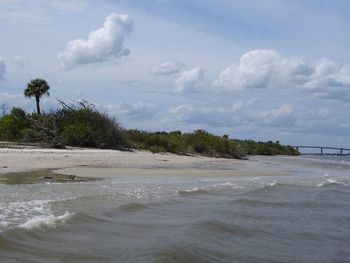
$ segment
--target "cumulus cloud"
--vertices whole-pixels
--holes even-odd
[[[0,59],[0,81],[5,79],[6,66],[5,62],[1,57]]]
[[[180,126],[182,123],[188,126],[199,127],[204,127],[207,129],[222,130],[227,128],[235,133],[244,134],[247,132],[258,136],[266,131],[269,133],[268,138],[281,135],[285,132],[305,135],[310,134],[328,134],[349,135],[350,123],[346,114],[341,114],[336,110],[325,107],[321,105],[312,107],[300,105],[289,104],[275,105],[271,106],[256,100],[240,100],[230,107],[202,106],[198,106],[191,104],[186,104],[180,105],[169,110],[170,115],[172,119],[178,121]]]
[[[294,125],[295,119],[295,107],[292,105],[283,105],[281,106],[273,109],[265,110],[256,113],[257,121],[260,125],[279,127],[290,127]]]
[[[105,106],[108,110],[121,117],[124,118],[135,120],[140,120],[147,117],[153,116],[156,112],[156,104],[147,102],[138,101],[136,102],[127,101],[117,105],[113,105]]]
[[[256,99],[251,99],[249,100],[243,100],[239,101],[232,106],[228,108],[211,106],[212,107],[196,107],[198,106],[184,104],[170,109],[170,115],[178,121],[193,124],[209,125],[215,127],[228,127],[246,122],[248,119],[248,115],[251,111],[252,107],[256,104]]]
[[[192,105],[180,105],[176,107],[171,109],[170,110],[170,115],[178,121],[187,123],[192,124],[204,124],[214,126],[218,126],[223,127],[232,125],[232,115],[230,114],[230,110],[220,107],[196,107]]]
[[[202,87],[203,82],[204,78],[204,71],[201,67],[197,67],[195,68],[183,71],[180,75],[175,81],[175,87],[177,92],[194,91],[199,91]]]
[[[350,88],[349,65],[340,65],[326,58],[322,59],[314,65],[309,64],[300,58],[292,57],[283,57],[277,51],[271,50],[253,50],[241,56],[238,64],[233,64],[222,71],[219,76],[214,82],[214,86],[219,90],[233,90],[260,89],[277,87],[296,88],[301,88],[312,92],[317,95],[330,95],[333,91],[337,94],[341,94],[348,93]]]
[[[125,39],[129,36],[133,29],[133,24],[128,15],[122,15],[113,13],[107,17],[104,23],[103,27],[90,33],[87,40],[81,39],[73,40],[68,43],[64,52],[58,54],[58,58],[61,68],[70,69],[79,66],[114,61],[128,55],[131,51],[124,47]]]
[[[184,64],[176,62],[165,62],[161,64],[153,67],[151,68],[149,73],[152,75],[160,75],[167,76],[180,73],[186,69],[186,67]]]
[[[165,62],[161,64],[151,68],[149,73],[152,75],[165,76],[173,76],[174,85],[176,92],[187,92],[200,91],[204,86],[204,71],[202,68],[198,67],[187,69],[186,65],[182,63],[174,62]]]

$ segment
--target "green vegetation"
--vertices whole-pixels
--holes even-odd
[[[225,135],[221,137],[209,133],[203,130],[197,130],[191,133],[186,133],[182,134],[180,131],[166,132],[150,132],[134,130],[130,130],[126,131],[119,126],[115,119],[109,117],[107,114],[98,112],[93,105],[85,101],[74,104],[68,104],[60,101],[61,108],[50,112],[39,115],[36,113],[29,114],[19,108],[13,108],[10,113],[0,118],[0,140],[23,142],[28,142],[51,143],[53,147],[58,147],[62,144],[71,146],[84,147],[118,149],[125,149],[129,148],[149,150],[154,153],[159,152],[167,152],[179,154],[198,154],[213,157],[236,158],[243,158],[247,155],[297,155],[298,153],[293,147],[280,145],[279,142],[257,142],[250,140],[234,140]]]
[[[127,131],[120,127],[114,118],[109,117],[106,113],[101,113],[91,104],[85,101],[75,103],[66,103],[59,100],[60,108],[41,115],[40,106],[40,99],[44,94],[49,95],[48,91],[50,87],[46,81],[41,79],[34,79],[28,85],[24,92],[27,97],[36,97],[37,113],[30,114],[19,108],[13,108],[9,114],[5,114],[7,110],[3,110],[3,115],[0,119],[0,140],[9,141],[48,144],[56,148],[61,148],[65,145],[83,147],[118,149],[126,149],[131,148],[148,150],[154,153],[159,152],[167,152],[179,154],[198,154],[213,157],[236,158],[243,158],[247,155],[299,155],[298,151],[290,146],[284,146],[278,142],[257,142],[250,140],[241,140],[231,139],[226,135],[220,137],[203,130],[197,130],[191,133],[181,133],[181,131],[165,132],[150,132],[135,130]]]
[[[242,146],[247,152],[248,155],[299,155],[299,152],[294,148],[290,146],[281,145],[279,141],[274,142],[270,141],[266,142],[258,142],[251,140],[246,140],[242,141],[239,141]]]
[[[199,154],[207,156],[215,157],[236,158],[240,158],[244,157],[246,153],[238,142],[231,140],[211,134],[203,130],[197,130],[192,133],[187,133],[183,134],[179,131],[168,132],[159,132],[153,133],[135,130],[129,130],[128,132],[134,148],[149,150],[153,152],[168,152],[180,154]]]
[[[0,140],[4,140],[20,142],[30,142],[51,143],[53,147],[60,147],[62,144],[71,146],[84,147],[119,149],[128,148],[129,144],[126,133],[117,123],[114,119],[103,113],[98,112],[92,105],[86,102],[81,102],[76,105],[72,104],[67,104],[62,101],[60,109],[39,115],[35,113],[31,114],[27,114],[24,110],[17,108],[13,108],[11,112],[0,119]]]
[[[277,142],[257,142],[250,140],[236,140],[230,139],[226,134],[222,137],[211,134],[203,130],[197,130],[192,133],[186,133],[182,134],[180,131],[166,132],[153,132],[155,133],[135,130],[129,130],[128,132],[133,148],[148,150],[155,152],[169,152],[179,154],[199,154],[212,157],[236,158],[240,159],[245,157],[247,155],[296,155],[300,154],[291,146],[284,146]]]
[[[59,136],[63,144],[74,146],[101,148],[119,149],[128,148],[129,144],[126,133],[118,124],[115,119],[110,117],[105,113],[98,112],[93,105],[85,101],[80,102],[76,105],[72,104],[67,104],[61,101],[62,109],[52,112],[48,115],[49,119],[53,120],[53,128],[59,131]]]
[[[1,118],[0,119],[0,140],[4,140],[15,141],[21,140],[24,136],[25,130],[30,124],[26,114],[25,111],[19,108],[13,108],[10,113],[11,114],[5,115]]]

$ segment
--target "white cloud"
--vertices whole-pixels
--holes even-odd
[[[176,107],[171,109],[170,110],[170,115],[178,121],[193,124],[208,124],[214,126],[228,126],[232,125],[232,117],[230,109],[225,109],[221,107],[196,107],[192,105],[180,105]]]
[[[199,106],[186,104],[172,108],[169,112],[172,119],[178,121],[180,127],[182,124],[193,127],[201,127],[211,130],[226,130],[243,135],[247,132],[258,136],[266,131],[270,139],[272,135],[277,137],[285,132],[290,132],[296,134],[300,134],[303,136],[307,134],[330,134],[347,135],[350,127],[350,122],[345,114],[339,114],[336,110],[325,108],[321,105],[312,107],[299,105],[287,104],[270,106],[255,100],[244,100],[236,102],[232,107]]]
[[[248,89],[253,88],[253,89],[266,88],[276,83],[287,80],[291,80],[291,78],[305,77],[311,74],[311,70],[306,63],[305,63],[300,59],[292,57],[293,58],[284,58],[277,52],[273,50],[254,50],[242,55],[238,65],[233,64],[222,71],[218,78],[214,81],[214,85],[219,88],[230,90]]]
[[[239,101],[229,108],[212,106],[210,107],[197,107],[193,105],[180,105],[169,110],[170,115],[178,121],[193,124],[209,125],[213,127],[230,127],[234,125],[242,124],[248,119],[248,115],[250,114],[253,107],[256,103],[256,99],[252,99],[248,100],[243,100]]]
[[[190,69],[182,72],[179,77],[175,80],[175,85],[176,91],[180,92],[191,91],[199,91],[202,87],[203,82],[204,78],[204,70],[199,67],[195,67],[197,68]]]
[[[0,59],[0,81],[5,79],[6,66],[5,62],[1,57]]]
[[[145,102],[139,101],[135,102],[127,101],[117,105],[108,105],[104,107],[107,109],[118,117],[122,117],[124,119],[140,120],[147,117],[153,116],[156,112],[156,104],[152,103]]]
[[[294,126],[295,118],[294,113],[295,115],[295,109],[293,105],[290,105],[286,104],[288,105],[283,105],[277,108],[266,110],[264,110],[260,112],[256,112],[256,118],[255,122],[259,125],[261,125],[269,127],[290,127]]]
[[[153,67],[150,70],[150,74],[153,75],[162,75],[166,76],[180,73],[186,69],[186,67],[184,64],[176,62],[165,62],[161,64]]]
[[[133,30],[133,24],[128,15],[121,15],[113,13],[107,17],[104,23],[103,27],[90,33],[87,40],[81,39],[73,40],[68,43],[64,52],[58,54],[58,59],[62,68],[69,69],[79,66],[114,61],[128,55],[130,52],[124,45],[125,40]]]
[[[238,64],[233,64],[221,72],[219,76],[214,82],[214,87],[220,90],[243,90],[247,89],[282,88],[301,88],[312,92],[317,95],[324,96],[337,96],[342,94],[349,93],[350,85],[350,67],[347,65],[340,65],[328,59],[322,59],[314,65],[311,65],[299,58],[291,57],[286,58],[281,56],[277,51],[271,50],[254,50],[242,55]]]
[[[165,62],[161,64],[156,66],[155,66],[150,69],[150,74],[155,75],[170,76],[175,75],[174,84],[176,92],[190,92],[197,91],[201,90],[204,86],[204,71],[201,67],[196,67],[191,69],[187,69],[186,65],[182,63],[174,62]]]

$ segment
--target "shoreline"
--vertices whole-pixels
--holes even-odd
[[[268,170],[261,171],[253,170],[219,170],[178,168],[176,169],[152,168],[115,168],[93,167],[76,167],[72,168],[65,168],[51,171],[55,174],[69,176],[73,175],[79,178],[104,179],[123,176],[127,177],[132,176],[147,176],[151,177],[168,176],[172,176],[177,177],[181,176],[190,177],[235,177],[258,176],[287,176],[291,174],[285,172]]]
[[[116,176],[205,176],[209,177],[244,176],[272,176],[291,175],[290,173],[264,164],[255,160],[244,160],[217,158],[198,156],[191,156],[177,155],[168,153],[160,154],[155,154],[145,151],[134,151],[130,152],[126,151],[75,148],[67,149],[44,149],[38,148],[32,149],[0,148],[0,175],[15,173],[38,172],[45,170],[58,175],[75,175],[81,178],[108,178]]]

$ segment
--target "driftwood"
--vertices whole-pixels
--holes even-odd
[[[53,130],[49,128],[45,125],[39,121],[32,118],[30,118],[30,122],[31,121],[38,127],[51,135],[53,138],[51,142],[51,147],[57,149],[63,149],[67,148],[63,145],[61,143],[59,139],[59,134],[58,129],[56,123],[54,123],[54,128]]]

